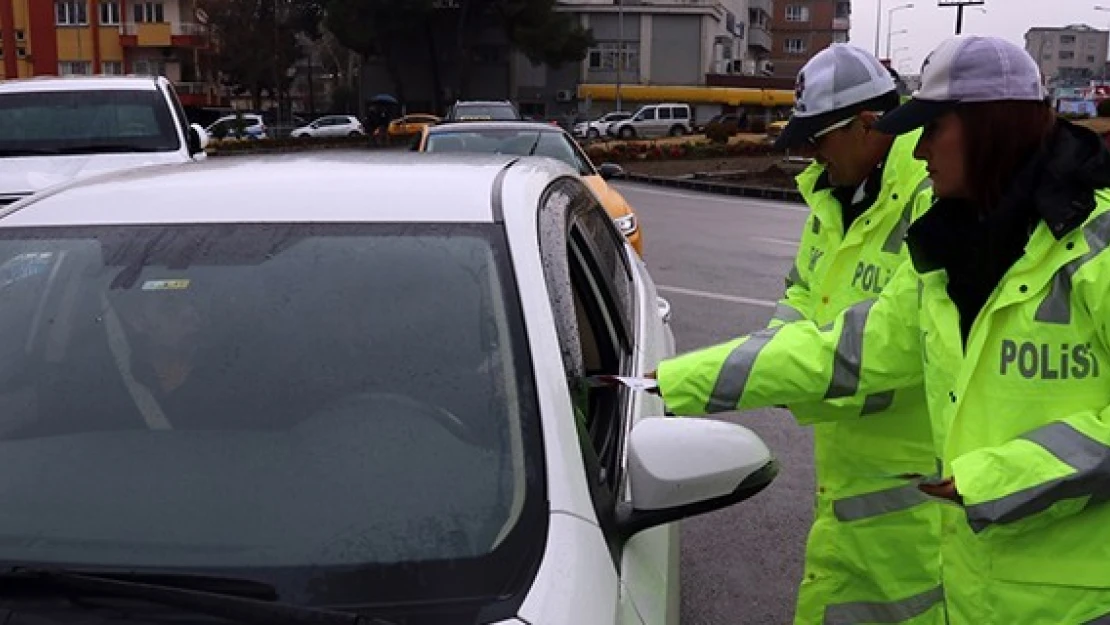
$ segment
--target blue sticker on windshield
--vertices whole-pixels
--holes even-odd
[[[41,253],[28,253],[17,255],[0,265],[0,288],[4,288],[16,282],[44,272],[48,269],[51,264],[54,254],[49,252]]]

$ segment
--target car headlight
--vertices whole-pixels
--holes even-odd
[[[614,222],[622,233],[626,236],[630,235],[637,231],[638,225],[635,214],[631,213],[630,214],[620,217],[614,219]]]

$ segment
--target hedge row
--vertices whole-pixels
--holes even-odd
[[[348,148],[367,147],[371,146],[371,139],[364,136],[357,137],[312,137],[294,138],[290,137],[277,139],[272,138],[255,140],[231,140],[215,141],[209,144],[206,151],[210,154],[247,153],[277,151],[295,151],[303,149],[336,148],[346,147]]]
[[[768,143],[755,143],[742,141],[728,144],[699,142],[680,144],[612,144],[605,146],[590,146],[586,148],[587,154],[594,163],[611,162],[616,163],[643,160],[668,160],[766,156],[782,153]]]

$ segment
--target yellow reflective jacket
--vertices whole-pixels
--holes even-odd
[[[899,391],[788,406],[801,424],[813,424],[816,481],[815,518],[807,540],[805,571],[798,595],[795,625],[877,622],[919,625],[944,623],[940,582],[940,505],[895,476],[906,473],[935,474],[936,463],[923,387],[919,386]],[[915,197],[929,186],[924,163],[912,157],[920,132],[897,138],[885,161],[876,200],[845,229],[842,206],[827,183],[824,166],[814,163],[797,177],[798,186],[811,211],[802,231],[797,257],[770,326],[805,318],[823,326],[851,306],[876,297],[907,257],[903,239],[914,217]]]
[[[1081,219],[1081,223],[1038,222],[1020,256],[993,289],[964,337],[946,270],[918,261],[904,264],[879,297],[848,309],[827,327],[799,321],[665,361],[656,373],[668,408],[680,414],[698,412],[710,401],[746,408],[817,400],[845,392],[872,394],[925,383],[933,434],[945,477],[954,478],[962,503],[943,506],[942,571],[949,620],[952,625],[1076,625],[1110,622],[1110,394],[1110,158],[1103,147],[1099,157],[1067,167],[1050,167],[1044,172],[1046,185],[1081,177],[1100,182],[1097,193],[1077,194],[1056,209]],[[1060,196],[1038,192],[1029,201],[1061,203]]]

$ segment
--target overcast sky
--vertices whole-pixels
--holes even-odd
[[[955,34],[956,8],[938,8],[938,0],[852,0],[850,42],[874,53],[877,6],[882,5],[882,25],[879,47],[879,58],[885,57],[889,9],[912,2],[913,8],[898,10],[893,13],[893,32],[906,29],[908,33],[896,34],[892,37],[891,50],[895,69],[901,73],[917,74],[924,57],[944,38]],[[1081,23],[1100,29],[1110,28],[1110,12],[1095,10],[1094,6],[1100,3],[1110,7],[1110,0],[985,0],[983,7],[964,7],[963,33],[1000,36],[1024,47],[1024,34],[1030,27],[1053,27]]]

